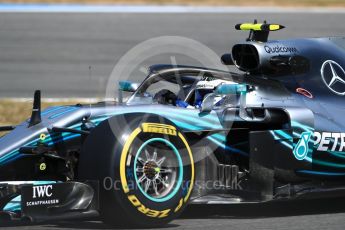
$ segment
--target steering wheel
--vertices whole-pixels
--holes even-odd
[[[166,105],[170,104],[175,106],[176,104],[176,100],[179,98],[174,93],[169,90],[165,89],[161,90],[155,94],[153,100],[159,102],[157,103]]]

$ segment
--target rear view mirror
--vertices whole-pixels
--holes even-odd
[[[128,92],[133,93],[138,89],[139,85],[138,83],[134,83],[130,81],[120,81],[119,84],[118,97],[118,101],[119,103],[123,103],[123,92]]]
[[[219,95],[239,95],[239,114],[241,118],[245,117],[246,112],[245,111],[247,101],[246,97],[247,93],[247,85],[245,84],[224,84],[220,85],[216,88],[215,93]]]
[[[243,84],[221,84],[223,85],[219,85],[216,89],[216,91],[215,93],[219,95],[223,95],[238,94],[242,94],[247,92],[247,86]]]
[[[239,95],[240,97],[240,105],[244,107],[245,107],[246,103],[247,84],[223,84],[221,85],[220,85],[215,89],[214,93],[207,94],[202,102],[200,109],[200,112],[209,112],[213,110],[216,96],[221,95]]]
[[[137,83],[132,82],[128,81],[120,81],[119,84],[119,90],[127,92],[135,92],[139,86],[139,84]]]

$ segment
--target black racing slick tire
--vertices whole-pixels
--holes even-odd
[[[158,227],[166,224],[179,216],[187,204],[191,195],[194,183],[194,163],[191,149],[185,137],[172,122],[156,115],[138,114],[129,114],[121,117],[113,117],[103,122],[92,131],[85,141],[80,158],[78,173],[81,179],[97,179],[100,183],[100,203],[101,215],[105,223],[117,226],[144,227]]]

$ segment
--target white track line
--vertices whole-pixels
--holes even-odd
[[[333,7],[300,7],[296,8],[292,7],[265,7],[221,6],[177,6],[141,5],[87,5],[65,4],[4,4],[0,4],[0,12],[17,13],[237,13],[235,14],[244,13],[316,13],[341,13],[341,14],[345,13],[345,8]]]

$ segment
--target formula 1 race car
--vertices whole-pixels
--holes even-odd
[[[342,117],[345,111],[344,99],[345,91],[345,38],[321,38],[268,41],[269,32],[284,28],[278,24],[238,24],[235,29],[251,31],[246,41],[234,45],[231,54],[222,55],[223,64],[235,66],[244,73],[233,73],[200,67],[156,65],[149,68],[149,74],[141,84],[125,81],[119,83],[119,99],[115,102],[102,102],[92,105],[57,106],[41,111],[40,92],[36,90],[31,118],[16,126],[0,127],[0,131],[9,133],[0,138],[0,214],[2,221],[19,220],[42,221],[63,219],[100,217],[104,222],[118,226],[154,227],[163,225],[178,217],[188,204],[226,204],[337,196],[345,195],[345,123]],[[132,94],[126,100],[125,94]]]

